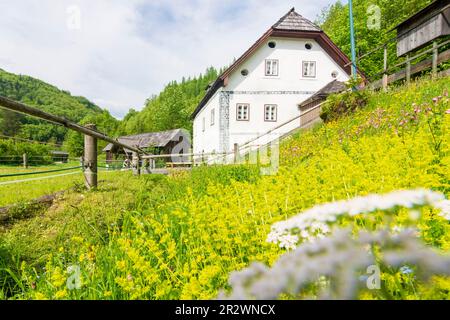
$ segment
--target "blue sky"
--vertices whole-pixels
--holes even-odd
[[[2,15],[0,22],[0,68],[16,73],[31,75],[69,91],[75,95],[82,95],[109,110],[118,118],[123,117],[131,107],[141,109],[148,97],[159,92],[167,82],[203,72],[209,66],[221,67],[227,65],[242,54],[251,44],[292,7],[307,18],[314,20],[324,7],[336,1],[332,0],[221,0],[8,0],[0,0],[0,11]]]

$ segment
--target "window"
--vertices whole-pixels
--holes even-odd
[[[278,60],[266,60],[266,64],[265,75],[268,76],[278,76],[278,66],[279,68]]]
[[[215,122],[215,109],[212,109],[211,112],[211,126],[214,126]]]
[[[250,109],[250,105],[248,104],[237,104],[237,112],[236,117],[237,121],[249,121]]]
[[[206,129],[206,122],[204,117],[202,120],[202,131],[204,132]]]
[[[310,78],[315,78],[316,76],[316,62],[312,61],[304,61],[303,64],[303,77]]]
[[[241,75],[245,77],[246,76],[248,76],[249,72],[247,69],[243,69],[241,72]]]
[[[307,43],[306,42],[305,47],[307,50],[311,50],[313,46],[312,45],[311,43]]]
[[[337,78],[339,74],[337,71],[333,71],[331,75],[332,75],[333,78]]]
[[[274,48],[276,47],[276,42],[272,41],[268,43],[268,46],[273,49]]]
[[[265,105],[265,121],[270,122],[276,122],[277,120],[277,105]]]

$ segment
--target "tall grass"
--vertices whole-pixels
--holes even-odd
[[[373,193],[385,193],[397,189],[428,188],[450,195],[450,117],[443,112],[448,108],[448,97],[444,96],[449,86],[449,78],[433,82],[423,81],[408,87],[371,95],[365,108],[309,131],[298,134],[286,140],[281,147],[281,168],[276,176],[259,177],[257,168],[246,166],[199,168],[190,173],[134,178],[127,176],[117,176],[95,193],[70,193],[59,206],[42,217],[21,223],[2,236],[6,250],[13,255],[20,252],[20,261],[26,261],[18,270],[20,281],[14,298],[53,299],[206,299],[215,298],[221,288],[229,289],[227,283],[229,272],[245,268],[254,260],[270,265],[285,251],[279,247],[265,242],[272,224],[290,217],[317,204]],[[418,284],[405,286],[404,279],[394,272],[386,276],[387,288],[393,297],[446,298],[450,292],[448,279],[438,278],[431,289]],[[423,209],[424,220],[419,226],[423,240],[438,250],[450,251],[450,225],[433,210]],[[67,286],[74,276],[80,276],[80,288],[71,290]],[[392,216],[391,224],[401,226],[405,223],[405,215]],[[355,226],[363,230],[365,222],[360,220]],[[72,271],[74,266],[79,267],[80,274]],[[31,252],[39,247],[39,253]]]

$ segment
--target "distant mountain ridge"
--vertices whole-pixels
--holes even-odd
[[[69,119],[75,121],[79,121],[83,118],[82,111],[100,113],[104,111],[98,106],[84,97],[78,96],[72,96],[70,92],[58,88],[41,80],[25,75],[17,75],[0,69],[0,94],[17,101],[25,102],[46,111],[56,111],[58,115],[65,116]],[[61,102],[67,103],[64,107],[57,105]],[[60,107],[62,110],[55,110],[55,108]]]
[[[25,75],[17,75],[0,69],[0,95],[4,96],[37,108],[49,113],[64,117],[78,123],[82,123],[86,119],[91,119],[97,117],[101,117],[103,122],[106,120],[112,122],[115,128],[117,120],[112,117],[108,111],[100,107],[86,98],[79,96],[72,96],[70,92],[58,88],[41,80]],[[66,139],[67,129],[40,120],[35,118],[7,111],[0,108],[0,134],[10,136],[17,136],[43,142],[57,142],[61,143]]]

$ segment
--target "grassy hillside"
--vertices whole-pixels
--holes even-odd
[[[70,193],[47,213],[10,227],[0,238],[0,249],[5,265],[3,295],[16,294],[15,298],[54,299],[214,299],[221,288],[229,288],[227,284],[229,273],[247,267],[253,260],[272,265],[285,250],[266,241],[272,224],[297,214],[318,204],[374,193],[384,193],[401,189],[428,188],[450,196],[450,115],[445,113],[449,106],[448,90],[450,78],[434,81],[423,81],[385,93],[369,93],[367,106],[358,108],[355,112],[309,131],[301,132],[284,141],[281,148],[281,168],[276,176],[260,176],[257,167],[245,165],[240,166],[196,168],[190,173],[177,173],[169,177],[151,176],[137,178],[124,175],[105,185],[96,193]],[[434,277],[431,287],[396,269],[383,270],[383,291],[363,291],[359,298],[450,298],[450,283],[447,278]],[[443,253],[450,251],[450,224],[434,209],[426,208],[421,210],[422,218],[413,222],[419,228],[420,238],[428,245]],[[358,217],[340,222],[356,229],[379,229],[386,223],[391,229],[406,226],[411,220],[407,210],[396,209],[395,214],[387,216],[382,212],[375,212],[373,218]],[[81,278],[78,289],[68,290],[66,280],[73,280],[74,266],[79,267]],[[314,296],[319,288],[312,286],[308,292]]]
[[[61,90],[56,87],[34,78],[27,76],[9,73],[0,69],[0,95],[13,99],[38,108],[44,111],[67,118],[78,123],[89,117],[107,117],[113,125],[116,121],[109,113],[83,97],[72,96],[69,92]],[[11,136],[19,136],[23,138],[46,142],[50,141],[61,143],[65,140],[67,131],[65,128],[59,127],[34,118],[10,112],[0,108],[0,134]]]

